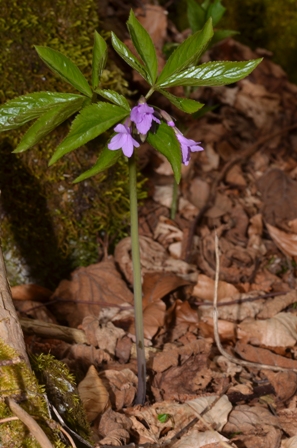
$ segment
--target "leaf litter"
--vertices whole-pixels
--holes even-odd
[[[77,378],[80,396],[93,431],[94,446],[138,446],[186,448],[231,446],[240,448],[269,447],[291,448],[297,446],[297,323],[296,319],[297,195],[297,87],[289,82],[285,73],[265,54],[264,60],[248,78],[228,87],[201,88],[191,93],[192,98],[217,108],[198,119],[186,117],[181,111],[171,110],[165,98],[155,100],[182,124],[188,138],[203,142],[205,151],[193,154],[191,165],[182,169],[182,181],[179,187],[176,217],[170,218],[173,178],[166,161],[145,145],[140,162],[147,178],[149,195],[139,210],[144,318],[147,365],[147,403],[143,406],[132,406],[137,386],[132,283],[131,241],[128,237],[118,243],[113,254],[93,265],[75,270],[70,279],[62,281],[53,294],[37,285],[20,285],[12,289],[15,305],[20,317],[43,320],[49,324],[67,325],[84,333],[87,342],[83,344],[65,342],[53,337],[25,335],[32,352],[50,352],[66,363]],[[167,39],[183,39],[170,22],[163,8],[151,5],[145,12],[138,10],[139,17],[157,45],[160,64],[165,64],[161,49]],[[254,51],[229,38],[215,46],[203,56],[204,60],[245,60],[263,56],[263,50]],[[220,353],[214,338],[213,300],[215,292],[216,259],[215,234],[219,237],[220,263],[218,290],[218,331],[227,357]],[[260,366],[269,365],[286,369],[277,373]],[[135,87],[141,91],[143,81],[134,76]],[[179,95],[184,93],[173,87],[172,92]]]

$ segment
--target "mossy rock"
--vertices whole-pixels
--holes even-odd
[[[102,136],[79,150],[64,157],[51,168],[47,166],[51,154],[68,131],[70,122],[62,125],[32,149],[21,155],[11,154],[25,129],[0,134],[0,183],[1,197],[0,208],[1,242],[11,284],[34,282],[52,288],[75,267],[98,261],[98,235],[107,234],[115,241],[127,234],[129,207],[127,179],[128,175],[126,163],[122,160],[107,172],[76,185],[71,181],[95,162],[108,134]],[[95,0],[86,0],[78,4],[70,0],[47,0],[19,2],[8,0],[2,0],[0,7],[0,47],[1,51],[0,66],[1,78],[0,99],[2,103],[21,94],[38,91],[65,91],[77,93],[67,84],[53,75],[38,57],[33,45],[46,45],[63,53],[75,62],[90,81],[94,29],[100,32],[100,24]],[[130,94],[121,71],[111,62],[103,73],[104,87],[111,88],[125,94]]]

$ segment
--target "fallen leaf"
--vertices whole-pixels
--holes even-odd
[[[228,439],[221,435],[216,431],[205,431],[201,433],[200,431],[194,428],[185,435],[175,444],[175,448],[221,448],[222,446],[221,442],[227,442]]]
[[[57,317],[68,322],[69,326],[76,327],[81,323],[84,317],[89,315],[98,316],[100,311],[101,307],[115,305],[119,306],[124,303],[133,303],[133,295],[122,278],[120,273],[117,271],[113,260],[109,260],[86,267],[81,267],[77,269],[72,273],[70,281],[63,279],[51,298],[58,300],[52,306]]]
[[[293,436],[293,437],[281,441],[281,448],[297,448],[297,436]]]
[[[203,274],[199,274],[197,283],[194,287],[192,294],[194,296],[204,300],[213,301],[214,295],[214,288],[215,284],[214,280],[207,276]],[[233,284],[222,281],[219,281],[218,288],[218,301],[221,301],[227,298],[231,300],[239,297],[239,291]]]
[[[266,224],[267,228],[271,237],[278,248],[286,255],[290,257],[297,257],[297,235],[294,233],[288,233],[273,226],[267,223]]]
[[[120,446],[128,444],[130,437],[130,430],[132,426],[132,422],[128,417],[121,413],[116,412],[109,408],[101,417],[98,429],[101,436],[104,438],[100,440],[100,445],[104,445]]]
[[[79,395],[82,401],[86,414],[87,418],[90,423],[92,422],[110,406],[109,394],[102,380],[98,375],[97,371],[94,366],[90,366],[86,375],[84,379],[79,383],[78,388]]]
[[[92,316],[86,316],[82,322],[81,327],[85,332],[88,342],[96,347],[98,347],[113,356],[115,355],[117,340],[121,338],[125,335],[125,331],[122,329],[114,326],[112,322],[109,322],[99,325],[99,321]]]
[[[24,284],[22,285],[12,286],[11,288],[12,298],[15,300],[24,300],[24,301],[28,300],[40,302],[49,301],[50,298],[52,294],[52,291],[39,285],[33,284]]]
[[[258,347],[255,347],[251,345],[240,342],[237,342],[235,348],[235,352],[242,358],[249,361],[257,363],[275,366],[288,369],[297,369],[297,361],[277,354],[272,353],[270,350]]]
[[[113,407],[117,410],[127,407],[132,406],[133,402],[135,398],[137,388],[138,380],[136,376],[131,370],[126,368],[119,371],[115,370],[106,370],[100,373],[99,377],[104,380],[105,387],[107,388]]]

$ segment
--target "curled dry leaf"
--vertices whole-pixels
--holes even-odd
[[[112,405],[117,411],[125,407],[133,406],[132,405],[135,397],[138,380],[135,374],[129,369],[124,369],[119,371],[115,370],[106,370],[100,373],[100,377],[104,382],[105,386],[109,392],[109,396],[111,397]]]
[[[281,444],[281,448],[296,448],[297,446],[297,435],[290,438],[283,440],[282,440]]]
[[[55,314],[63,320],[67,320],[69,326],[75,327],[81,323],[84,317],[89,315],[98,316],[100,311],[101,307],[114,305],[119,307],[126,302],[133,304],[133,295],[121,277],[115,266],[114,261],[111,259],[85,267],[78,268],[72,273],[70,281],[63,279],[54,293],[52,298],[58,301],[53,305]]]
[[[159,300],[149,304],[144,308],[143,313],[144,337],[149,340],[150,340],[155,336],[161,326],[162,327],[164,324],[165,318],[166,306],[163,301]],[[133,323],[129,329],[129,333],[135,335],[135,324]]]
[[[156,185],[154,189],[154,193],[153,197],[154,201],[170,209],[171,205],[172,205],[173,195],[173,187],[170,183],[170,185],[162,185],[160,186]]]
[[[232,405],[228,399],[227,395],[223,395],[219,398],[215,396],[200,397],[196,399],[189,401],[185,403],[194,413],[200,415],[204,413],[203,417],[206,422],[219,431],[224,427],[228,420],[228,415],[232,409]],[[211,409],[205,413],[204,412],[209,406]]]
[[[158,224],[155,230],[154,235],[154,239],[164,246],[166,248],[174,242],[178,242],[182,241],[183,237],[183,232],[178,228],[177,224],[168,218],[164,216],[160,216],[159,219]]]
[[[129,432],[132,426],[132,422],[128,417],[121,413],[116,412],[109,408],[101,417],[98,430],[101,436],[104,436],[104,438],[100,440],[100,445],[104,445],[120,446],[128,444],[130,438],[130,434]]]
[[[277,427],[281,427],[277,417],[272,415],[269,409],[265,407],[258,405],[251,407],[247,405],[239,405],[234,408],[231,412],[229,416],[228,422],[224,428],[224,432],[229,433],[241,433],[250,435],[255,433],[264,425],[272,426]]]
[[[296,393],[297,387],[297,374],[291,371],[279,372],[274,372],[269,370],[265,370],[265,375],[274,389],[277,397],[281,402],[285,402],[289,400]]]
[[[197,283],[194,287],[192,295],[201,299],[209,301],[213,301],[214,295],[214,287],[215,283],[213,279],[203,274],[199,274]],[[229,283],[223,281],[219,281],[218,289],[217,294],[218,292],[218,302],[228,298],[230,300],[235,299],[239,297],[239,292],[237,288],[233,285]]]
[[[12,286],[11,288],[12,298],[15,300],[28,300],[40,302],[49,300],[52,294],[52,291],[39,285],[35,284],[21,284],[23,285]]]
[[[117,340],[121,338],[125,335],[125,331],[123,329],[116,327],[110,322],[104,323],[99,326],[99,321],[92,316],[86,316],[83,321],[81,327],[85,332],[89,343],[104,350],[108,353],[113,356],[115,355],[115,351]]]
[[[218,322],[218,330],[221,341],[236,341],[236,324],[228,321],[219,319]],[[199,333],[202,337],[214,340],[214,331],[213,318],[209,316],[210,317],[202,317],[199,323]]]
[[[296,436],[296,443],[297,441],[297,428],[296,424],[297,416],[297,408],[286,408],[284,409],[280,409],[278,413],[281,426],[286,433],[290,436]]]
[[[79,383],[78,388],[79,395],[82,401],[86,414],[87,418],[90,423],[92,422],[110,406],[109,394],[102,380],[98,375],[97,371],[94,366],[90,366],[90,367],[84,379]]]
[[[253,320],[242,322],[238,325],[238,338],[245,341],[246,343],[249,342],[255,345],[263,345],[267,347],[292,347],[296,344],[297,334],[297,316],[287,313],[282,312],[267,320]]]
[[[235,352],[242,358],[246,360],[251,362],[270,365],[288,369],[297,369],[297,361],[292,359],[281,356],[271,352],[271,350],[266,349],[258,347],[255,347],[251,345],[240,342],[237,342],[235,348]]]
[[[209,430],[202,432],[195,428],[186,433],[175,445],[175,448],[222,448],[222,442],[226,442],[229,440],[223,436],[216,431],[211,431]],[[226,446],[231,446],[229,445],[223,445]]]

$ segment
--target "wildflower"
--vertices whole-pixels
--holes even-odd
[[[134,107],[133,106],[130,116],[131,121],[135,123],[137,131],[142,135],[146,135],[150,129],[152,125],[152,121],[156,121],[159,125],[161,123],[159,119],[154,116],[154,111],[153,107],[148,106],[146,103],[141,103]]]
[[[203,148],[198,144],[201,142],[196,142],[192,139],[188,139],[185,137],[183,135],[177,128],[174,128],[178,140],[180,144],[182,153],[182,163],[187,166],[190,160],[190,153],[193,152],[201,151],[205,148]]]
[[[173,127],[175,127],[175,124],[172,118],[166,111],[163,110],[162,109],[160,113],[163,119],[164,118],[166,121],[168,126]]]
[[[111,140],[108,145],[108,149],[112,150],[116,150],[121,148],[125,156],[130,157],[132,156],[134,147],[138,147],[141,145],[132,137],[131,132],[131,128],[125,124],[118,124],[114,129],[114,131],[118,133],[118,134],[114,136]]]

